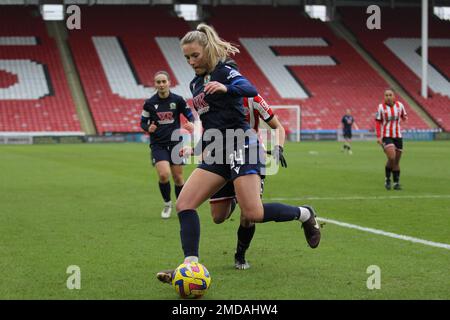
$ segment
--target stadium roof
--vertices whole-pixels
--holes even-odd
[[[179,4],[221,5],[311,5],[315,4],[320,5],[349,6],[366,6],[371,5],[390,6],[394,7],[399,6],[421,6],[422,0],[373,0],[369,1],[359,0],[202,0],[198,1],[188,0],[62,0],[0,0],[0,5],[37,5],[47,3],[56,3],[88,5],[104,4],[127,5],[133,4],[150,5],[156,5],[160,4],[164,5]],[[450,6],[450,0],[430,0],[429,3],[434,6]]]

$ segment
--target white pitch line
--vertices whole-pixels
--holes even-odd
[[[287,198],[289,197],[284,197],[264,198],[265,200],[282,201],[287,201],[292,200],[296,201],[301,200],[343,200],[343,201],[348,200],[373,200],[396,199],[433,199],[450,198],[450,195],[441,194],[443,195],[409,195],[387,196],[353,196],[331,197],[293,197]]]
[[[367,232],[385,236],[415,243],[418,243],[434,247],[450,250],[450,245],[444,243],[434,242],[404,235],[401,235],[376,229],[363,227],[356,225],[338,221],[330,219],[317,217],[317,219],[324,222],[348,228]]]

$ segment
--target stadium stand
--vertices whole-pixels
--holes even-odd
[[[242,52],[236,58],[242,70],[258,88],[271,104],[294,104],[301,105],[302,111],[302,129],[336,129],[342,116],[347,108],[351,108],[360,128],[365,129],[373,129],[373,119],[376,106],[381,102],[383,91],[389,85],[358,54],[346,41],[336,36],[327,25],[319,20],[307,18],[297,7],[280,7],[224,6],[207,8],[210,15],[209,21],[219,32],[221,36],[236,43],[240,43],[239,38],[271,37],[282,38],[302,37],[322,39],[325,45],[316,46],[312,45],[304,46],[273,46],[272,49],[277,56],[308,55],[321,55],[330,56],[335,61],[336,65],[294,66],[288,67],[290,71],[309,92],[310,97],[306,99],[281,98],[279,89],[286,85],[281,75],[280,81],[272,84],[253,61],[247,50],[241,46]],[[403,127],[408,128],[428,128],[424,121],[400,98],[404,102],[410,113],[410,121]],[[258,55],[258,50],[254,50],[254,55]],[[317,60],[317,64],[322,63]]]
[[[420,90],[421,86],[420,44],[421,30],[421,10],[417,8],[403,8],[399,9],[383,8],[382,13],[381,30],[369,30],[364,27],[367,16],[364,8],[352,7],[338,8],[345,25],[357,38],[360,44],[398,81],[414,100],[418,102],[435,121],[446,131],[450,130],[450,22],[441,20],[433,15],[429,15],[429,60],[432,67],[429,71],[429,99],[423,99]]]
[[[2,6],[0,12],[0,131],[5,132],[77,132],[81,131],[75,107],[67,83],[57,48],[54,40],[48,36],[45,25],[40,16],[35,14],[36,7],[12,6]]]
[[[347,108],[351,108],[360,129],[374,129],[373,116],[387,83],[345,40],[335,35],[326,23],[306,17],[298,7],[246,6],[204,6],[208,22],[215,27],[223,38],[240,45],[241,53],[236,58],[242,72],[255,84],[262,95],[273,105],[301,105],[301,128],[305,130],[333,130],[339,127],[341,118]],[[72,54],[98,134],[113,132],[140,132],[139,119],[143,101],[154,93],[153,74],[162,69],[170,72],[174,92],[189,98],[188,84],[193,74],[179,50],[178,39],[191,29],[187,22],[174,15],[172,6],[107,6],[82,6],[82,29],[70,31],[68,40]],[[0,59],[28,59],[18,66],[0,60],[0,131],[80,131],[80,126],[55,43],[47,34],[45,25],[40,16],[32,16],[32,8],[9,6],[1,9],[0,18],[4,22],[0,28]],[[405,87],[443,127],[450,122],[448,98],[433,92],[433,98],[425,103],[411,90],[409,81]],[[430,52],[431,62],[448,78],[450,72],[448,55],[450,48],[431,47]],[[430,127],[400,98],[409,111],[410,118],[404,129],[425,129]],[[27,86],[13,88],[19,77],[26,80]],[[413,74],[405,66],[400,72]],[[17,72],[7,72],[8,68]]]
[[[179,49],[178,38],[191,29],[189,25],[182,19],[172,15],[173,6],[131,6],[126,8],[126,15],[123,14],[123,8],[119,6],[95,6],[91,7],[82,7],[83,17],[83,29],[71,31],[69,41],[71,49],[97,129],[98,133],[115,132],[142,132],[139,124],[143,101],[155,93],[153,86],[153,74],[160,70],[167,70],[171,75],[172,86],[176,87],[178,83],[178,77],[174,76],[174,68],[170,68],[157,42],[154,37],[175,37],[177,46],[176,51],[183,61],[182,67],[188,70],[187,80],[183,84],[186,89],[183,95],[187,97],[189,92],[188,85],[193,73],[189,70]],[[175,92],[180,93],[175,87]]]

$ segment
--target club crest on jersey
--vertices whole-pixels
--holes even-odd
[[[207,84],[210,80],[211,76],[210,75],[206,75],[204,78],[204,84]]]
[[[176,109],[176,103],[170,103],[170,110],[172,110]]]

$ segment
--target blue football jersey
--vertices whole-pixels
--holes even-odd
[[[341,121],[343,123],[345,131],[346,130],[351,130],[352,126],[354,122],[354,118],[350,115],[344,115]]]
[[[152,97],[145,101],[141,117],[141,128],[148,133],[148,129],[152,122],[156,124],[157,128],[154,132],[150,134],[150,144],[171,145],[178,143],[178,141],[172,141],[171,138],[173,131],[180,128],[180,115],[182,114],[191,122],[195,121],[191,110],[182,97],[171,92],[170,92],[169,96],[163,99],[157,94],[153,95]]]
[[[243,97],[253,97],[257,95],[257,91],[253,85],[234,68],[220,61],[212,73],[194,77],[190,84],[190,89],[193,95],[193,104],[199,115],[205,130],[214,128],[220,130],[241,128],[245,130],[249,129],[249,125],[246,120],[243,104]],[[227,93],[204,94],[204,86],[211,81],[216,81],[224,84],[227,88]]]

